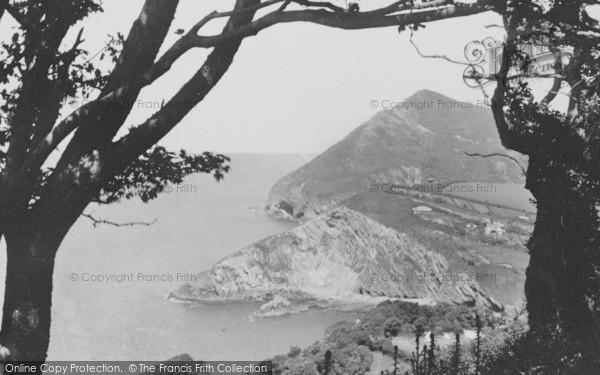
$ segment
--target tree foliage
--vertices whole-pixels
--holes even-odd
[[[213,173],[214,178],[218,181],[224,178],[224,173],[228,172],[230,167],[224,163],[231,161],[229,157],[223,155],[206,152],[200,155],[188,155],[184,149],[177,153],[167,151],[164,147],[157,146],[146,152],[126,168],[123,172],[116,176],[105,185],[99,195],[98,202],[106,204],[114,202],[123,198],[128,199],[139,196],[144,203],[155,198],[170,185],[182,184],[184,176],[195,173]]]
[[[84,49],[86,17],[103,10],[100,0],[0,0],[0,20],[16,23],[9,35],[0,35],[0,235],[7,243],[8,260],[3,320],[0,335],[1,352],[14,360],[45,360],[49,339],[54,258],[64,237],[90,203],[108,204],[123,199],[138,197],[145,201],[155,198],[171,184],[178,184],[189,173],[211,173],[219,181],[229,169],[229,159],[223,155],[208,153],[193,155],[183,151],[176,153],[156,145],[207,96],[228,70],[244,39],[276,24],[294,22],[306,22],[344,29],[355,29],[416,24],[452,17],[466,16],[491,10],[491,0],[480,0],[473,4],[465,5],[446,0],[415,4],[398,1],[382,8],[361,12],[351,12],[332,3],[295,0],[235,0],[232,10],[212,12],[202,17],[188,30],[174,30],[177,40],[160,54],[166,37],[170,34],[179,0],[146,0],[137,19],[127,35],[108,36],[106,44],[93,50]],[[149,118],[126,128],[126,122],[141,91],[171,71],[174,64],[188,51],[201,48],[211,49],[206,59],[189,68],[196,71],[189,80]],[[226,19],[225,26],[219,34],[208,35],[203,31],[206,25],[217,19]],[[80,107],[76,102],[77,98],[86,99]]]
[[[187,173],[212,173],[219,180],[228,169],[225,155],[174,153],[156,145],[214,88],[229,68],[243,40],[279,23],[305,22],[343,29],[360,29],[391,26],[416,30],[428,22],[492,11],[502,15],[509,42],[504,44],[500,71],[492,77],[497,83],[491,103],[502,144],[530,157],[526,183],[539,204],[536,228],[529,244],[531,258],[526,287],[533,336],[543,350],[539,362],[554,369],[572,365],[574,358],[584,358],[578,366],[585,372],[600,368],[600,257],[596,248],[600,238],[600,175],[598,171],[600,149],[598,72],[600,28],[586,12],[587,1],[478,0],[470,3],[449,0],[397,1],[376,9],[353,12],[332,3],[301,0],[236,0],[233,10],[208,13],[188,31],[177,30],[178,40],[159,54],[177,11],[178,0],[147,0],[127,36],[111,36],[100,52],[83,50],[85,28],[75,28],[91,14],[103,11],[99,0],[0,0],[0,17],[11,17],[18,25],[10,35],[1,35],[0,53],[0,234],[6,241],[9,262],[0,342],[11,359],[44,360],[49,342],[53,264],[61,241],[90,202],[109,203],[138,196],[145,202],[158,196],[169,184],[181,182]],[[193,67],[195,73],[155,114],[121,133],[140,91],[162,78],[185,53],[196,48],[211,48],[206,60]],[[569,62],[555,58],[555,74],[544,76],[529,73],[535,61],[517,47],[531,43],[548,45],[554,53],[568,47],[573,52]],[[359,346],[367,339],[359,333],[352,332],[353,347],[342,355],[357,359],[355,371],[363,368],[366,357]],[[551,79],[552,87],[541,100],[535,100],[530,79]],[[228,21],[219,34],[206,35],[202,28],[220,17]],[[550,105],[560,93],[569,96],[569,107],[563,112]],[[84,105],[73,110],[64,105],[76,95],[89,99]],[[420,323],[431,324],[432,316],[425,316]],[[69,35],[77,35],[73,42],[65,48]]]
[[[531,257],[526,280],[527,307],[531,326],[530,337],[539,349],[531,353],[532,366],[542,366],[548,374],[567,369],[590,373],[600,369],[600,277],[597,244],[600,239],[600,175],[597,167],[600,160],[600,144],[598,79],[600,70],[598,21],[588,15],[589,2],[556,0],[547,3],[516,0],[507,2],[501,10],[507,35],[502,51],[501,67],[495,78],[497,84],[492,100],[492,108],[502,142],[506,147],[529,156],[526,187],[531,191],[537,203],[536,226],[528,245]],[[553,69],[543,72],[535,71],[536,57],[528,46],[546,47],[553,57]],[[559,106],[559,97],[568,99],[564,107]],[[545,87],[544,95],[539,95],[540,87]]]

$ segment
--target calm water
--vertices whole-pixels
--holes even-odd
[[[531,201],[533,198],[532,194],[524,187],[524,184],[488,183],[456,183],[447,188],[451,195],[468,198],[482,202],[487,202],[520,210],[526,209],[529,212],[536,212],[536,206]]]
[[[88,219],[79,220],[63,243],[58,255],[54,280],[53,315],[49,360],[162,360],[186,352],[196,359],[211,360],[258,360],[286,352],[291,345],[306,346],[322,338],[324,329],[337,321],[356,318],[351,314],[322,311],[312,311],[285,317],[249,322],[247,318],[260,304],[196,305],[168,302],[164,296],[182,285],[187,277],[205,270],[224,257],[256,241],[292,228],[293,223],[265,218],[262,212],[269,189],[281,177],[304,164],[309,157],[295,155],[241,155],[233,157],[233,170],[223,182],[217,183],[209,176],[192,176],[175,192],[163,195],[157,200],[144,204],[136,200],[105,207],[90,207],[85,211],[99,217],[121,222],[158,220],[154,225],[120,228],[105,226],[94,228]],[[467,194],[472,198],[498,203],[521,206],[527,203],[528,193],[520,186],[503,185],[494,193]],[[93,277],[113,278],[109,281],[93,282]],[[0,272],[0,284],[4,284],[4,272]]]
[[[159,220],[150,227],[117,228],[105,226],[93,228],[89,221],[82,219],[76,224],[60,250],[56,265],[52,328],[49,360],[161,360],[186,352],[196,359],[211,360],[256,360],[287,352],[291,345],[306,346],[321,339],[325,328],[337,321],[351,318],[350,314],[321,311],[253,322],[246,319],[261,304],[193,305],[170,302],[164,299],[165,295],[183,284],[185,277],[205,270],[225,256],[267,236],[290,229],[295,224],[266,218],[261,212],[269,190],[276,180],[306,162],[307,158],[298,156],[240,156],[232,160],[233,171],[224,182],[218,183],[206,176],[191,176],[180,188],[180,192],[167,194],[148,204],[132,201],[104,208],[90,207],[87,212],[94,210],[95,216],[118,221]],[[116,278],[108,282],[82,281],[95,275]]]

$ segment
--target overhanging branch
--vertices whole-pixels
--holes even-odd
[[[90,219],[93,223],[93,227],[97,227],[101,225],[108,225],[118,227],[141,226],[150,226],[157,222],[158,218],[150,222],[143,222],[139,221],[119,223],[108,220],[95,217],[91,214],[82,213],[81,216]]]
[[[325,9],[294,11],[274,11],[256,20],[234,28],[228,28],[217,36],[209,37],[194,35],[198,25],[184,36],[170,49],[159,60],[148,78],[152,80],[152,75],[164,72],[179,56],[192,47],[204,47],[217,46],[205,64],[199,71],[171,100],[166,106],[144,123],[134,128],[111,146],[111,160],[130,160],[135,154],[143,151],[160,140],[200,101],[207,95],[231,62],[228,53],[224,53],[224,57],[218,57],[219,53],[215,54],[219,46],[224,46],[233,41],[239,41],[274,24],[290,22],[310,22],[343,29],[356,29],[380,27],[428,22],[442,19],[469,15],[489,10],[483,1],[473,6],[466,6],[451,4],[441,8],[390,16],[369,16],[360,13],[356,15],[331,11]],[[199,22],[200,27],[219,14],[214,12]],[[173,104],[181,102],[193,104],[182,109]]]
[[[434,2],[429,6],[421,8],[417,12],[412,11],[400,13],[390,10],[387,14],[383,9],[355,14],[343,13],[321,9],[313,9],[278,12],[272,12],[246,25],[222,34],[210,36],[197,36],[194,41],[194,46],[208,48],[232,38],[240,38],[255,35],[262,30],[276,24],[298,22],[308,22],[330,27],[350,30],[386,27],[393,26],[404,26],[417,23],[425,23],[440,20],[471,15],[488,11],[492,9],[490,0],[481,0],[477,3],[467,5],[450,2],[442,2],[449,5],[440,7],[438,2]]]
[[[131,92],[137,92],[140,88],[151,84],[171,69],[172,65],[184,54],[192,48],[208,48],[234,40],[256,35],[259,31],[279,23],[302,22],[310,22],[330,27],[346,29],[361,29],[403,25],[428,22],[449,18],[466,16],[490,10],[491,0],[481,0],[477,3],[468,5],[457,5],[450,1],[436,1],[418,7],[419,11],[401,14],[385,15],[391,12],[396,12],[400,3],[377,10],[354,15],[321,9],[313,9],[290,11],[274,11],[254,21],[235,28],[231,28],[216,36],[201,36],[197,34],[202,27],[215,18],[241,15],[282,2],[284,0],[270,0],[257,5],[228,12],[212,12],[199,21],[194,27],[167,50],[151,68],[132,80],[72,113],[55,127],[52,131],[36,148],[27,167],[38,165],[44,161],[55,147],[89,117],[97,116],[100,110],[125,97]],[[298,2],[321,7],[326,3],[316,2]]]
[[[18,23],[24,28],[27,28],[31,26],[29,22],[14,6],[15,5],[7,4],[6,7],[6,12]]]
[[[524,176],[526,176],[526,171],[525,167],[523,167],[517,159],[509,155],[501,153],[482,154],[478,153],[469,153],[465,151],[462,151],[468,156],[472,156],[470,157],[476,156],[484,158],[495,157],[495,156],[500,157],[504,157],[509,159],[519,166]]]
[[[185,53],[193,48],[206,48],[224,46],[241,40],[275,24],[297,22],[308,22],[341,29],[361,29],[416,24],[480,13],[491,10],[492,0],[482,0],[472,5],[464,5],[447,1],[435,1],[403,13],[407,8],[398,1],[394,6],[368,12],[352,14],[327,7],[325,3],[313,2],[305,3],[320,9],[286,10],[281,7],[253,21],[255,10],[278,4],[286,4],[285,0],[271,0],[263,2],[247,2],[245,6],[237,8],[230,12],[212,12],[202,19],[163,54],[150,68],[139,73],[134,70],[123,80],[126,75],[117,72],[130,60],[123,57],[111,80],[109,92],[105,87],[100,98],[75,111],[51,130],[47,136],[33,148],[22,171],[33,170],[43,163],[55,148],[75,130],[99,124],[110,123],[110,128],[123,125],[114,121],[102,121],[107,116],[115,116],[102,108],[110,108],[111,103],[117,103],[127,100],[133,100],[141,88],[151,84],[170,70],[173,64]],[[160,140],[191,108],[169,109],[167,107],[111,146],[110,154],[126,145],[130,148],[125,159],[130,160]],[[212,89],[220,74],[222,63],[228,66],[229,62],[216,61],[202,67],[198,73],[172,101],[178,102],[197,103]],[[207,36],[197,35],[201,28],[211,20],[220,17],[231,17],[227,27],[219,35]],[[96,146],[81,145],[81,152],[69,146],[57,166],[57,170],[62,170],[70,163],[76,163],[82,152]],[[230,21],[240,17],[246,18],[245,22],[234,24]],[[140,49],[130,52],[126,48],[122,54],[130,56]],[[111,137],[88,137],[85,139],[96,140],[103,138],[110,139]],[[146,0],[147,6],[161,0]],[[134,25],[133,32],[138,26]]]

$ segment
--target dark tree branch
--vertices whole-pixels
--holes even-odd
[[[508,89],[509,82],[508,77],[512,58],[516,52],[516,46],[514,42],[509,43],[505,43],[503,47],[502,58],[500,70],[496,76],[496,80],[497,84],[491,100],[491,106],[493,115],[502,144],[506,148],[516,150],[523,153],[527,153],[527,148],[523,146],[520,142],[511,132],[510,126],[505,117],[505,96]],[[514,17],[509,17],[509,15],[504,15],[504,21],[508,41],[516,41],[516,27],[518,20]]]
[[[261,1],[248,1],[245,6],[237,7],[231,12],[213,12],[201,20],[157,61],[153,61],[172,20],[176,4],[159,0],[147,0],[139,20],[133,26],[120,59],[108,85],[102,91],[100,98],[78,109],[61,122],[32,149],[21,169],[21,173],[37,170],[44,162],[53,150],[75,130],[79,129],[63,153],[55,171],[48,180],[47,189],[65,177],[60,174],[68,173],[86,158],[90,159],[89,152],[111,140],[122,124],[131,109],[126,106],[115,106],[120,103],[133,103],[140,90],[167,72],[175,61],[191,48],[236,45],[245,37],[255,35],[261,30],[278,23],[299,22],[309,22],[344,29],[356,29],[415,24],[483,12],[491,9],[492,0],[480,0],[477,4],[468,6],[437,1],[416,12],[386,15],[376,12],[366,12],[355,15],[324,9],[310,9],[298,11],[283,11],[279,9],[253,21],[255,10],[279,3],[286,4],[281,0]],[[199,71],[169,103],[153,117],[109,148],[110,158],[121,154],[123,145],[130,147],[124,160],[133,160],[167,133],[209,92],[227,68],[233,55],[224,52],[220,57],[213,52],[214,61],[208,60]],[[201,36],[196,33],[213,18],[229,16],[228,26],[221,34],[212,36]],[[188,108],[181,108],[177,105],[169,106],[182,102],[189,103]],[[242,23],[231,23],[240,17],[247,19]],[[325,4],[310,2],[312,6],[322,6]],[[118,108],[123,110],[112,110],[111,104]],[[400,8],[387,9],[396,12]]]
[[[69,17],[78,5],[71,3],[62,3],[58,6],[53,2],[41,11],[35,13],[44,14],[44,20],[36,23],[26,30],[25,37],[29,37],[30,42],[25,44],[23,50],[23,58],[28,67],[22,74],[14,111],[10,119],[10,135],[5,167],[0,185],[0,221],[4,220],[10,214],[26,207],[31,197],[35,185],[35,181],[40,172],[39,168],[32,168],[23,174],[23,167],[27,161],[32,139],[39,137],[38,132],[43,132],[45,123],[49,120],[45,117],[57,112],[64,95],[62,91],[56,92],[56,82],[49,78],[49,69],[57,64],[57,56],[61,56],[59,48],[68,30],[75,21]]]
[[[129,222],[119,223],[104,219],[96,218],[91,214],[82,213],[81,216],[90,219],[93,223],[93,227],[97,227],[103,224],[118,227],[141,226],[150,226],[157,222],[158,218],[150,222]]]
[[[170,26],[179,2],[179,0],[146,0],[139,17],[134,23],[124,44],[123,50],[109,81],[102,93],[103,96],[124,85],[131,80],[132,74],[146,71],[152,67],[156,57]]]
[[[409,11],[420,10],[430,8],[440,7],[448,5],[455,4],[454,0],[434,0],[420,3],[416,3],[412,0],[405,0],[401,1],[398,1],[383,8],[365,12],[362,14],[369,15],[382,15],[391,14],[403,11]],[[462,6],[468,6],[467,4]]]
[[[550,90],[540,103],[544,106],[548,106],[555,98],[560,90],[563,80],[564,79],[558,77],[554,79],[552,88]],[[563,68],[562,63],[562,55],[559,49],[555,47],[550,47],[554,55],[555,59],[554,67],[556,72],[562,71]]]
[[[283,12],[292,1],[293,0],[285,0],[278,9],[279,12]]]
[[[509,155],[501,153],[482,154],[478,153],[469,153],[465,151],[462,151],[466,154],[465,155],[473,157],[476,156],[484,158],[495,157],[504,157],[509,159],[519,166],[524,176],[526,176],[526,171],[525,167],[521,165],[519,161],[515,158]]]
[[[441,59],[449,62],[454,64],[468,66],[472,65],[471,63],[463,61],[455,60],[451,58],[446,55],[436,54],[431,54],[429,55],[422,53],[420,49],[414,41],[412,32],[409,40],[412,45],[415,49],[419,56],[423,58],[436,59]]]
[[[450,18],[466,16],[491,10],[492,0],[479,0],[478,4],[462,5],[450,3],[446,6],[437,8],[423,7],[424,11],[395,14],[381,14],[376,11],[361,13],[355,15],[320,9],[314,10],[310,9],[298,11],[272,12],[246,25],[227,33],[211,36],[198,36],[195,40],[194,46],[208,48],[218,43],[231,38],[240,38],[255,35],[262,30],[275,24],[295,22],[308,22],[341,29],[363,29],[406,25],[430,22]]]
[[[226,71],[233,57],[228,48],[216,48],[199,71],[162,109],[143,124],[133,129],[126,135],[117,141],[110,147],[108,159],[116,170],[122,169],[126,163],[132,160],[163,137],[199,102],[205,97]],[[312,10],[281,12],[275,11],[255,21],[235,27],[226,28],[220,35],[213,37],[203,37],[193,36],[194,41],[203,43],[207,42],[206,47],[216,43],[227,46],[233,39],[236,47],[244,37],[255,34],[260,30],[277,23],[303,21],[319,23],[333,27],[348,28],[361,28],[380,27],[401,24],[419,23],[476,13],[488,10],[478,7],[459,7],[452,5],[445,9],[440,9],[390,17],[370,17],[358,15],[354,16],[338,15],[326,10]],[[176,103],[189,103],[182,110]],[[168,51],[158,63],[165,58],[170,51]],[[182,38],[191,37],[190,33]],[[205,24],[206,17],[200,24]],[[214,13],[208,17],[215,17]],[[173,60],[172,56],[166,60]]]
[[[240,9],[224,12],[212,12],[215,14],[214,18],[223,17],[239,16],[251,12],[255,12],[260,9],[268,7],[275,4],[289,2],[286,0],[269,0],[256,5],[244,7]],[[195,31],[198,32],[200,28]]]
[[[121,172],[137,158],[157,142],[155,137],[142,137],[130,145],[131,149],[122,149],[110,143],[85,149],[80,153],[71,155],[65,158],[65,154],[48,180],[36,204],[31,210],[31,215],[41,215],[52,211],[52,207],[61,207],[60,212],[54,212],[63,222],[74,222],[81,214],[90,201],[97,197],[103,186]],[[179,99],[193,97],[199,102],[218,81],[228,68],[241,43],[242,39],[221,44],[214,49],[201,69],[180,91],[179,95],[173,99],[180,103]],[[181,105],[170,106],[168,102],[157,114],[147,121],[150,136],[161,134],[159,139],[174,126],[191,110],[191,106],[186,106],[182,109]],[[231,17],[225,28],[226,32],[252,20],[254,13],[250,12],[239,16]],[[257,4],[257,0],[237,0],[236,9]]]
[[[273,0],[254,6],[228,12],[212,12],[199,21],[194,27],[165,52],[151,68],[113,91],[106,93],[94,102],[90,102],[75,111],[56,126],[48,136],[38,145],[31,158],[29,167],[41,164],[57,145],[89,118],[98,116],[103,108],[110,107],[110,103],[116,103],[131,97],[143,87],[150,84],[170,70],[171,66],[185,53],[193,48],[209,48],[221,43],[257,34],[261,30],[278,23],[297,22],[312,22],[332,27],[354,29],[381,27],[434,21],[440,19],[464,16],[489,10],[486,6],[490,1],[480,1],[481,5],[477,6],[461,6],[451,5],[445,8],[395,16],[382,16],[377,13],[367,13],[356,15],[340,15],[336,13],[323,10],[310,10],[285,12],[275,11],[251,23],[235,28],[231,28],[216,36],[208,37],[196,35],[198,31],[211,20],[220,17],[235,15],[241,15],[273,4],[282,2],[282,0]],[[437,5],[448,2],[436,2]]]
[[[35,125],[34,133],[31,140],[31,145],[38,145],[42,140],[52,129],[56,122],[56,119],[59,115],[65,95],[65,89],[69,84],[69,75],[71,67],[76,58],[80,55],[79,47],[85,41],[82,37],[84,29],[81,28],[72,47],[62,55],[62,64],[57,68],[57,72],[53,87],[49,90],[47,96],[48,100],[43,103],[39,111],[39,115]],[[39,169],[40,166],[36,165],[34,166],[25,166],[31,170]]]
[[[6,5],[7,4],[5,8],[7,13],[18,23],[24,28],[28,28],[32,26],[31,25],[29,21],[12,5],[8,3],[8,0],[5,1]],[[1,19],[1,15],[0,13],[0,17]]]
[[[55,128],[49,136],[32,153],[32,157],[27,161],[34,166],[44,161],[57,145],[76,129],[78,129],[61,156],[56,168],[59,174],[77,166],[82,158],[89,154],[96,146],[109,143],[122,125],[130,112],[136,97],[144,86],[136,79],[140,71],[145,71],[151,67],[166,36],[177,9],[178,0],[167,1],[161,0],[146,0],[139,17],[134,23],[126,40],[121,55],[107,85],[102,89],[101,97],[112,99],[113,107],[101,106],[102,101],[95,101],[90,103],[76,112],[76,117],[70,116]],[[48,185],[51,190],[52,184],[59,183],[60,177],[53,174],[48,181]]]
[[[325,8],[338,13],[345,13],[346,9],[340,7],[335,5],[330,2],[313,1],[305,0],[294,0],[294,2],[298,4],[306,7]]]
[[[4,13],[9,5],[9,4],[8,0],[0,0],[0,20],[1,20]]]
[[[112,144],[109,151],[110,169],[109,175],[114,173],[113,169],[118,171],[143,152],[163,137],[208,94],[229,68],[241,44],[243,37],[233,40],[227,40],[216,46],[203,65],[198,71],[163,108],[143,124],[133,129],[126,135]],[[254,12],[243,12],[238,15],[231,17],[222,33],[227,33],[251,21],[254,16]],[[254,0],[238,0],[236,7],[245,8],[239,6],[258,2]],[[177,103],[187,103],[183,108]]]
[[[545,106],[549,105],[556,97],[560,90],[563,80],[559,78],[555,78],[553,81],[553,85],[541,102],[542,105]]]

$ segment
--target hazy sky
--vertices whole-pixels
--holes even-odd
[[[275,152],[318,153],[323,151],[376,113],[380,108],[372,108],[371,101],[400,101],[419,89],[428,88],[457,99],[475,101],[483,99],[481,93],[466,86],[461,78],[464,67],[439,60],[421,58],[409,43],[408,32],[399,35],[395,27],[368,30],[346,31],[305,23],[275,25],[245,40],[229,71],[203,102],[198,105],[160,144],[197,151],[209,150],[221,152]],[[472,40],[480,40],[491,35],[498,36],[500,31],[484,27],[501,22],[497,15],[488,13],[480,15],[428,24],[426,29],[417,32],[415,39],[423,53],[439,53],[462,59],[464,46]],[[126,35],[141,9],[144,0],[104,0],[105,13],[90,17],[84,23],[85,47],[92,51],[100,50],[108,36],[119,31]],[[174,66],[172,71],[142,93],[140,100],[159,103],[173,93],[199,68],[208,50],[198,50],[189,53]],[[229,10],[233,1],[219,0],[182,0],[163,50],[177,38],[174,31],[179,28],[187,29],[204,15],[213,10]],[[153,109],[138,108],[131,114],[127,126],[138,124],[153,113]],[[363,8],[381,7],[392,1],[363,0]],[[203,30],[206,35],[218,31],[223,24],[216,22]]]

